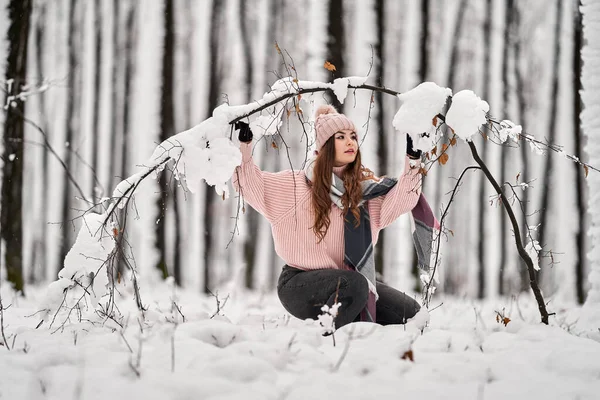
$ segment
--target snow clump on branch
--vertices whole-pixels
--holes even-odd
[[[481,99],[471,90],[463,90],[453,95],[452,103],[446,115],[446,124],[450,127],[457,136],[466,141],[471,141],[472,137],[478,133],[481,126],[487,123],[487,114],[489,111],[489,104],[485,101]]]
[[[443,88],[432,82],[424,82],[407,92],[400,94],[397,96],[402,102],[402,104],[394,117],[392,124],[397,131],[404,133],[408,133],[413,139],[413,147],[424,152],[428,152],[435,147],[441,135],[440,131],[434,123],[434,118],[442,112],[448,98],[452,93],[451,88]]]

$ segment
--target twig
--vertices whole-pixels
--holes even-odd
[[[9,309],[10,305],[8,307],[4,308],[2,301],[1,290],[0,292],[0,329],[2,336],[3,342],[6,348],[7,348],[10,352],[11,348],[9,345],[5,335],[4,324],[4,310]]]
[[[534,266],[531,258],[524,248],[522,243],[519,226],[514,213],[507,199],[499,185],[487,167],[487,166],[479,156],[476,147],[472,141],[468,141],[467,143],[475,160],[481,168],[489,182],[490,182],[500,197],[513,227],[513,231],[515,242],[519,255],[526,265],[528,270],[530,281],[530,285],[538,304],[538,308],[541,315],[541,321],[547,325],[549,316],[540,290],[536,279]]]

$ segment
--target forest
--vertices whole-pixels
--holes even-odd
[[[490,117],[512,120],[541,142],[558,145],[566,153],[587,161],[585,147],[592,133],[581,129],[583,18],[577,1],[514,0],[328,1],[247,0],[209,1],[178,0],[148,1],[6,0],[2,18],[8,28],[1,65],[6,106],[0,114],[3,140],[2,193],[2,268],[16,289],[26,292],[28,285],[55,280],[80,228],[83,214],[97,211],[119,183],[143,166],[159,143],[204,121],[220,104],[246,104],[261,97],[275,81],[291,73],[304,80],[326,82],[345,76],[365,76],[369,84],[403,93],[428,80],[457,92],[469,88],[490,104]],[[123,246],[120,271],[132,264],[139,274],[164,278],[172,276],[178,285],[208,293],[229,280],[253,290],[267,291],[273,288],[283,261],[275,254],[268,223],[248,206],[241,212],[234,195],[225,200],[208,185],[201,185],[198,193],[185,192],[169,168],[140,185],[130,205],[120,212]],[[517,190],[512,199],[523,234],[532,233],[541,246],[538,279],[546,296],[584,303],[588,287],[589,260],[587,170],[552,151],[539,156],[526,144],[496,144],[481,134],[473,140],[496,179]],[[480,171],[466,172],[445,221],[449,233],[443,238],[439,290],[449,294],[479,298],[514,295],[529,289],[529,277],[516,249],[511,224],[494,191]],[[399,105],[398,99],[377,91],[353,90],[343,105],[330,92],[314,99],[333,104],[361,125],[363,162],[376,173],[394,175],[403,159],[404,136],[393,130],[392,119]],[[420,291],[407,219],[400,219],[381,234],[376,251],[378,272],[392,285],[415,293]],[[298,126],[286,119],[279,130],[255,144],[254,153],[264,171],[300,167],[309,145]],[[425,177],[424,190],[439,216],[447,205],[459,174],[473,162],[467,145],[452,147],[447,163],[434,165]],[[336,70],[324,68],[328,61]]]

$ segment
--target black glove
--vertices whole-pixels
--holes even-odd
[[[253,134],[250,128],[249,124],[246,123],[241,121],[239,121],[235,123],[235,130],[239,129],[238,138],[240,142],[244,143],[248,143],[252,141],[253,139]]]
[[[413,146],[413,142],[411,137],[408,133],[406,136],[407,144],[407,148],[406,152],[409,157],[413,159],[420,159],[422,155],[422,151],[420,150],[414,150]]]

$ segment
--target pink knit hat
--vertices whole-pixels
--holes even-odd
[[[319,151],[328,139],[336,133],[342,131],[356,131],[355,124],[343,114],[339,114],[333,106],[329,105],[321,105],[317,110],[315,114],[316,146],[316,151]]]

